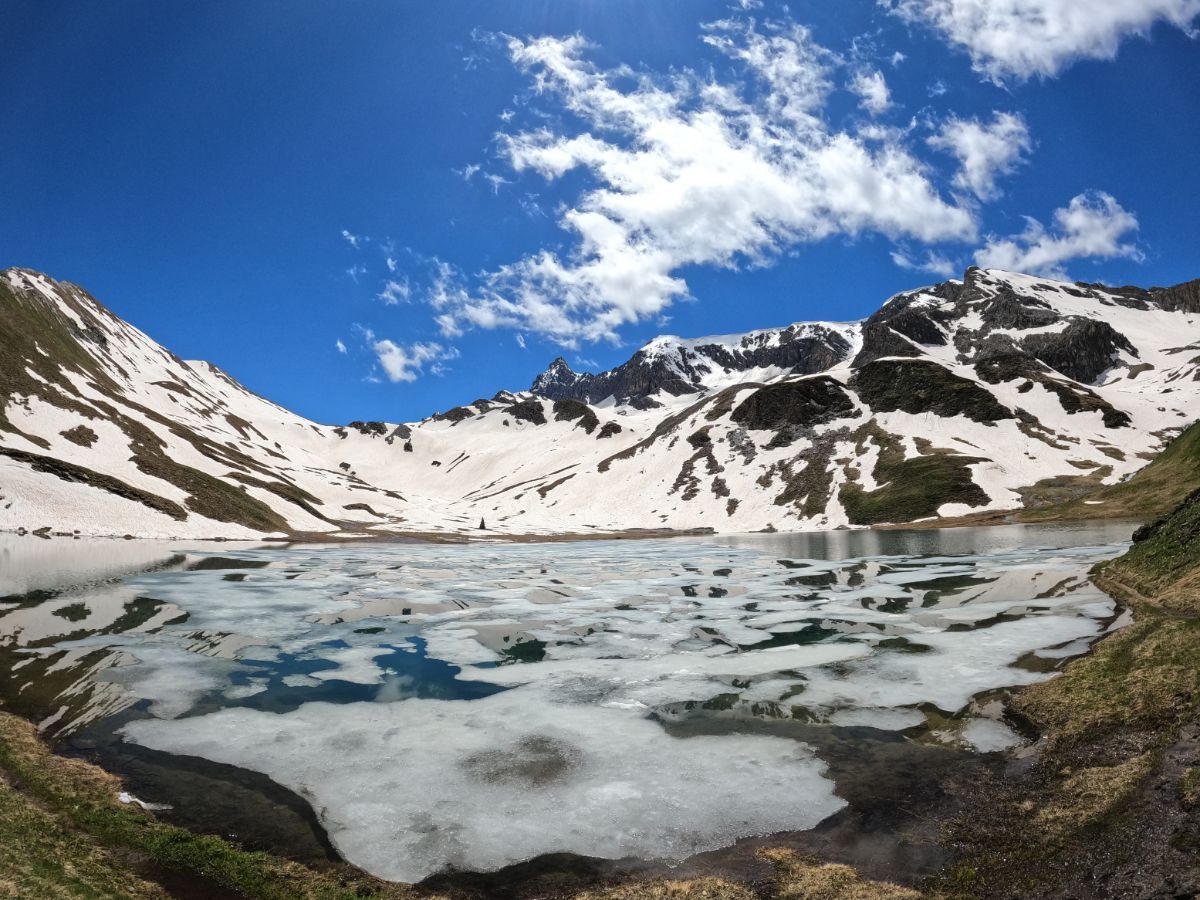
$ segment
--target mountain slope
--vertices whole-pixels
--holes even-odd
[[[535,380],[531,392],[497,394],[411,424],[318,425],[271,404],[209,364],[183,361],[116,317],[80,288],[24,269],[0,271],[0,527],[115,534],[248,537],[271,534],[478,533],[481,518],[493,533],[603,532],[635,528],[804,529],[900,522],[1070,500],[1130,476],[1200,414],[1200,281],[1168,289],[1102,288],[972,268],[964,278],[893,297],[863,323],[797,323],[786,328],[704,339],[657,338],[614,371],[576,374],[560,359]]]

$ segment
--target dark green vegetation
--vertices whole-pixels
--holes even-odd
[[[937,363],[923,360],[893,360],[886,359],[867,363],[852,377],[851,386],[873,412],[901,411],[912,414],[932,413],[944,417],[963,415],[974,422],[989,423],[1014,418],[1014,413],[999,403],[991,393],[973,381],[956,375]]]
[[[969,466],[986,460],[961,455],[949,450],[935,448],[923,441],[917,442],[921,455],[906,459],[901,440],[870,423],[858,431],[858,456],[866,452],[869,438],[881,448],[872,474],[879,487],[869,492],[856,483],[845,484],[840,490],[840,499],[852,524],[865,525],[921,519],[936,516],[943,504],[960,503],[970,506],[985,506],[990,499],[972,479]],[[847,468],[847,474],[857,473],[853,468]]]
[[[1196,423],[1173,440],[1160,455],[1126,481],[1115,485],[1103,486],[1069,502],[1024,510],[1010,515],[1016,520],[1024,522],[1042,522],[1124,518],[1148,521],[1166,514],[1192,492],[1200,488],[1200,423]]]
[[[139,489],[117,479],[89,469],[50,457],[18,450],[0,447],[0,455],[27,464],[33,471],[51,474],[67,482],[80,483],[99,488],[120,497],[135,501],[177,520],[184,520],[188,514],[179,504],[157,495]]]
[[[754,430],[778,430],[788,427],[810,427],[854,415],[856,409],[852,398],[838,382],[827,376],[818,376],[797,381],[782,382],[759,388],[733,410],[731,418],[735,423]]]

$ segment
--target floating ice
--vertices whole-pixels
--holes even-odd
[[[387,879],[412,882],[449,866],[485,871],[549,852],[572,852],[590,856],[676,859],[731,843],[743,836],[812,827],[844,805],[823,773],[824,766],[803,744],[783,738],[740,736],[673,738],[656,723],[628,712],[579,704],[559,704],[518,690],[471,702],[412,700],[390,704],[309,704],[282,716],[247,710],[226,710],[207,716],[172,721],[144,720],[125,726],[125,737],[157,750],[195,755],[261,772],[312,799],[333,842],[349,861]]]
[[[88,598],[88,620],[73,623],[50,611],[18,610],[0,618],[39,637],[28,652],[56,667],[105,649],[113,667],[95,676],[143,704],[145,718],[125,725],[125,738],[154,748],[259,770],[307,798],[346,857],[379,875],[408,881],[449,866],[484,870],[545,853],[678,858],[752,834],[809,828],[840,807],[820,760],[798,740],[740,734],[746,719],[770,717],[778,734],[788,725],[849,727],[946,740],[987,753],[1020,741],[1004,724],[977,715],[974,699],[982,693],[1046,679],[1046,661],[1082,652],[1104,629],[1114,605],[1087,580],[1091,565],[1120,551],[1117,547],[1010,548],[984,554],[941,556],[884,555],[842,560],[783,558],[778,545],[648,541],[537,545],[302,547],[228,552],[192,571],[195,555],[173,570],[143,574]],[[676,730],[673,723],[697,719],[722,721]],[[31,665],[22,675],[33,679],[48,670]],[[227,581],[226,564],[244,577]],[[947,720],[952,731],[929,733]],[[56,724],[70,728],[70,710]]]

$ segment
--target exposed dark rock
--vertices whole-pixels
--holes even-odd
[[[1200,313],[1200,278],[1167,288],[1152,288],[1149,293],[1156,302],[1165,310],[1192,313]]]
[[[597,437],[599,439],[609,438],[623,431],[622,426],[615,422],[610,422],[603,424]]]
[[[388,427],[386,423],[377,421],[366,422],[360,421],[349,422],[348,428],[353,429],[366,436],[375,437],[382,437],[388,435]]]
[[[1133,423],[1129,414],[1116,408],[1089,389],[1053,376],[1042,362],[1017,354],[998,356],[977,362],[975,368],[982,379],[992,385],[1023,378],[1030,384],[1023,389],[1027,390],[1034,384],[1040,384],[1056,395],[1065,411],[1070,414],[1097,411],[1101,412],[1105,426],[1111,428],[1127,427]]]
[[[868,323],[863,326],[863,341],[862,348],[852,363],[852,368],[859,368],[880,359],[888,357],[916,357],[921,355],[921,351],[908,340],[884,323]]]
[[[706,427],[693,433],[687,437],[687,441],[692,447],[697,449],[711,445],[712,439]]]
[[[469,407],[461,406],[450,409],[444,413],[435,414],[432,418],[435,421],[449,421],[454,424],[477,415],[477,411]]]
[[[1039,334],[1026,337],[1021,345],[1025,350],[1059,372],[1079,382],[1091,384],[1110,367],[1121,349],[1137,357],[1137,351],[1127,338],[1104,321],[1076,318],[1062,332],[1051,334]]]
[[[554,417],[556,421],[573,421],[578,420],[576,427],[582,427],[590,435],[600,424],[599,420],[594,411],[588,405],[576,400],[556,400],[553,405]]]
[[[653,408],[644,402],[652,395],[661,392],[675,396],[694,393],[702,389],[704,376],[716,372],[739,372],[761,367],[779,367],[802,375],[822,372],[843,361],[851,349],[848,341],[837,331],[817,325],[806,325],[745,335],[736,347],[722,343],[680,342],[665,337],[641,349],[625,364],[600,374],[575,373],[562,357],[557,358],[533,383],[531,391],[540,396],[556,400],[572,399],[595,403],[611,396],[636,408]]]
[[[826,375],[797,381],[777,383],[760,388],[734,409],[731,419],[738,424],[753,430],[777,430],[787,427],[810,427],[853,415],[856,409],[853,400],[841,384]]]
[[[99,440],[97,433],[90,428],[84,425],[78,425],[73,428],[60,432],[61,436],[69,441],[85,448],[89,448]]]
[[[547,423],[542,403],[536,399],[529,399],[507,407],[506,412],[515,419],[529,422],[535,425],[543,425]]]
[[[963,415],[975,422],[988,423],[1014,418],[1013,412],[1005,407],[986,389],[974,382],[956,375],[937,363],[929,361],[896,361],[883,360],[873,362],[857,371],[850,385],[874,412],[902,411],[911,414],[933,413],[945,417]]]
[[[994,299],[988,301],[981,311],[981,318],[987,328],[996,328],[1024,330],[1047,326],[1059,321],[1059,316],[1041,299],[1017,295],[1011,288],[1005,286]]]
[[[863,323],[863,345],[852,366],[857,368],[884,357],[913,357],[921,355],[920,349],[912,345],[942,346],[948,343],[947,329],[953,318],[953,311],[923,301],[931,297],[959,304],[966,288],[962,283],[948,281],[923,290],[895,296]]]

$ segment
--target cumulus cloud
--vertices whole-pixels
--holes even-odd
[[[851,90],[860,97],[860,107],[872,115],[879,115],[886,111],[892,106],[891,95],[886,79],[880,71],[861,71],[856,73],[851,82]]]
[[[954,179],[955,187],[970,191],[983,200],[994,199],[999,193],[996,187],[997,176],[1011,173],[1025,158],[1033,146],[1024,118],[1016,114],[995,112],[991,122],[986,123],[976,119],[961,119],[953,116],[945,122],[938,133],[928,139],[928,144],[935,149],[942,150],[958,159],[960,168]]]
[[[985,246],[976,253],[976,262],[982,266],[1045,275],[1049,277],[1067,278],[1064,263],[1076,259],[1104,259],[1121,258],[1142,259],[1141,251],[1127,238],[1139,228],[1137,218],[1125,209],[1108,193],[1090,192],[1074,197],[1067,207],[1058,209],[1053,214],[1054,221],[1050,229],[1031,217],[1026,219],[1026,228],[1021,234],[1006,238],[990,238]]]
[[[1114,59],[1125,36],[1146,34],[1157,22],[1165,22],[1189,31],[1200,12],[1200,0],[998,0],[879,0],[880,4],[909,22],[929,25],[942,33],[950,42],[967,50],[976,70],[997,81],[1010,78],[1052,77],[1077,59]]]
[[[370,345],[386,377],[393,383],[414,381],[427,369],[434,374],[440,374],[444,369],[441,363],[457,358],[459,354],[455,348],[445,346],[436,342],[416,342],[408,344],[399,344],[388,339],[372,340]],[[366,332],[373,338],[373,334]]]
[[[498,153],[518,173],[533,173],[551,182],[577,170],[591,176],[579,195],[559,209],[558,224],[574,241],[569,251],[544,249],[484,274],[470,287],[449,275],[436,284],[432,297],[444,335],[452,336],[467,328],[511,327],[547,336],[565,346],[596,340],[617,341],[621,326],[657,317],[690,291],[680,271],[695,265],[726,267],[767,264],[789,247],[834,236],[872,233],[924,243],[974,240],[978,229],[973,208],[940,195],[926,166],[903,143],[903,133],[860,133],[832,128],[823,115],[837,58],[814,42],[808,30],[792,23],[758,25],[753,21],[725,20],[705,26],[704,40],[734,62],[742,77],[726,80],[685,71],[659,78],[625,68],[603,70],[587,60],[587,44],[581,36],[506,41],[511,61],[531,78],[537,95],[567,111],[580,128],[544,127],[498,135]]]

